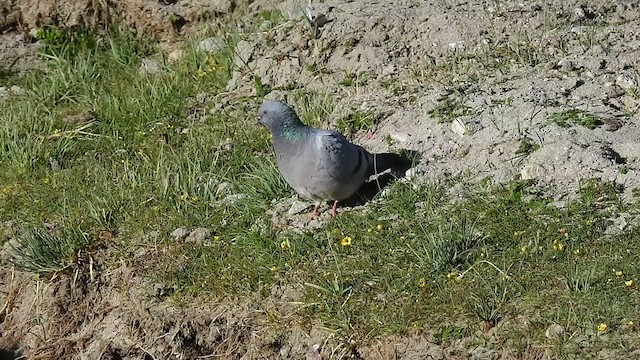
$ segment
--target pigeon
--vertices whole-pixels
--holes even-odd
[[[316,202],[313,213],[308,216],[312,219],[317,216],[321,201],[333,200],[332,215],[336,216],[339,202],[350,197],[372,176],[394,168],[407,168],[410,164],[409,160],[397,154],[391,153],[372,154],[363,148],[350,142],[341,134],[335,131],[312,128],[302,123],[294,110],[282,101],[266,101],[259,107],[257,121],[271,131],[278,168],[284,179],[297,193]]]

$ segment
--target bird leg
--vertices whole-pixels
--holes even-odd
[[[337,212],[338,202],[339,201],[335,200],[332,209],[332,216],[335,217],[337,216]]]
[[[320,206],[320,205],[319,201],[315,206],[313,212],[308,214],[308,217],[309,221],[314,220],[318,215],[318,210]]]

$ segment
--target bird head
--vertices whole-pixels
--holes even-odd
[[[267,127],[272,132],[277,129],[287,128],[294,126],[299,126],[303,125],[294,111],[286,103],[276,100],[274,101],[265,101],[259,108],[257,116],[257,122]]]

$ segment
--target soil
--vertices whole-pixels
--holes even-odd
[[[231,0],[207,1],[62,1],[0,0],[0,70],[10,65],[20,71],[39,65],[29,32],[45,24],[102,27],[114,18],[143,32],[156,34],[159,40],[170,43],[222,20],[239,9],[254,17],[258,12],[277,6],[292,20],[249,36],[236,46],[238,69],[226,89],[239,96],[255,94],[254,74],[274,90],[268,97],[286,98],[286,89],[303,87],[335,98],[336,109],[323,123],[330,127],[352,112],[363,112],[377,120],[372,128],[354,133],[354,141],[372,150],[411,149],[423,155],[408,181],[450,179],[454,177],[495,182],[525,180],[552,187],[558,201],[574,193],[583,180],[595,178],[618,183],[627,198],[640,186],[640,93],[637,86],[640,79],[640,8],[635,1],[532,1],[528,2],[440,1],[427,2],[406,0],[347,2],[332,0],[313,4],[313,13],[329,20],[317,29],[300,20],[303,8],[300,2],[259,0],[248,5]],[[298,289],[274,287],[269,296],[211,302],[196,300],[187,304],[175,304],[163,284],[151,284],[128,263],[112,264],[107,248],[85,254],[74,271],[43,282],[6,266],[1,267],[0,357],[23,354],[29,359],[67,358],[90,359],[240,358],[325,359],[351,358],[374,359],[515,358],[544,359],[547,355],[533,347],[524,354],[473,346],[462,340],[446,346],[432,343],[428,334],[381,338],[368,344],[349,344],[318,325],[307,329],[294,324],[276,330],[260,315],[272,311],[284,318],[297,308]],[[572,123],[573,119],[586,119],[583,111],[593,115],[591,128]],[[448,109],[462,115],[452,121],[438,121]],[[307,106],[302,99],[288,99],[299,111]],[[288,200],[276,212],[288,213],[293,201]],[[573,116],[564,119],[555,114],[568,112]],[[295,222],[298,214],[283,222]]]

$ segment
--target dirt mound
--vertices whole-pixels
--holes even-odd
[[[196,29],[204,21],[213,21],[231,14],[238,7],[247,5],[241,1],[227,0],[206,1],[202,0],[192,1],[169,0],[163,1],[149,1],[141,0],[119,1],[106,0],[100,1],[91,0],[75,1],[3,0],[0,4],[0,31],[13,28],[18,28],[27,32],[34,30],[45,25],[54,25],[64,27],[80,26],[85,28],[104,29],[114,22],[136,29],[140,33],[151,35],[163,40],[170,40],[178,36]]]
[[[323,15],[328,21],[316,32],[304,21],[292,21],[241,41],[237,47],[237,71],[227,89],[244,93],[254,93],[254,75],[273,89],[301,88],[323,92],[337,101],[336,109],[327,121],[334,126],[351,113],[363,113],[375,120],[373,128],[358,133],[356,140],[373,149],[385,150],[389,145],[416,150],[425,156],[417,172],[425,177],[448,178],[457,176],[493,179],[496,183],[519,178],[571,190],[577,188],[582,180],[596,178],[619,183],[629,193],[640,186],[637,170],[640,162],[639,94],[640,69],[636,60],[640,42],[637,36],[640,11],[634,3],[609,4],[555,3],[542,2],[491,4],[484,2],[464,2],[446,5],[434,3],[416,5],[412,2],[399,0],[384,3],[328,2],[305,9],[289,1],[278,6],[297,20],[305,12]],[[283,97],[286,93],[275,91],[270,97]]]

